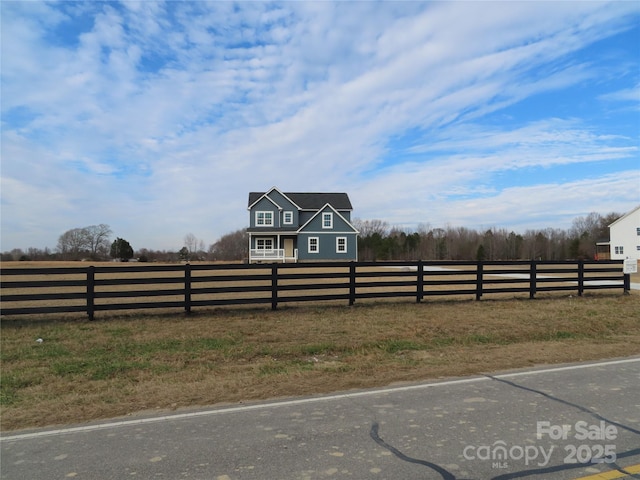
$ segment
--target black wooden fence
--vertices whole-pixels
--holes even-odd
[[[604,289],[617,289],[628,292],[631,278],[623,273],[621,261],[576,261],[568,262],[524,261],[499,262],[416,261],[412,262],[355,262],[253,265],[237,264],[132,265],[44,268],[3,268],[0,292],[1,315],[41,314],[83,312],[92,320],[97,311],[136,309],[179,308],[189,313],[194,307],[267,304],[275,310],[279,304],[287,302],[327,301],[345,301],[352,306],[358,299],[410,297],[419,303],[427,297],[447,295],[472,295],[477,300],[489,294],[522,293],[534,298],[540,292],[563,291],[574,292],[580,296],[587,290]]]

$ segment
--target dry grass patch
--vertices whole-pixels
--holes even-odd
[[[197,312],[188,317],[182,314],[148,314],[104,315],[100,321],[88,322],[72,317],[39,317],[3,320],[1,343],[1,423],[3,430],[66,423],[130,414],[151,409],[165,409],[288,396],[305,395],[409,381],[468,374],[534,365],[640,354],[640,294],[591,294],[580,298],[567,296],[533,300],[429,301],[421,304],[392,302],[371,303],[352,307],[312,306],[284,307],[277,311],[251,309],[222,309]]]

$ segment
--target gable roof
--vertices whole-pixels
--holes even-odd
[[[335,209],[331,204],[327,203],[321,208],[303,225],[298,229],[298,232],[302,232],[311,222],[323,212],[327,209],[329,209],[338,216],[338,218],[342,220],[350,229],[352,229],[353,233],[359,233],[354,226]],[[335,234],[335,231],[330,232]]]
[[[616,220],[610,224],[609,223],[609,228],[616,224],[622,220],[630,216],[640,209],[640,205],[620,217]]]
[[[324,207],[327,203],[337,210],[351,210],[353,209],[347,193],[293,193],[281,192],[303,210],[318,210]],[[250,192],[248,202],[249,208],[261,198],[270,192]]]

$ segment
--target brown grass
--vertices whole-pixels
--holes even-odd
[[[99,321],[88,322],[76,316],[15,317],[3,320],[1,330],[1,426],[4,430],[75,422],[159,410],[270,398],[313,394],[536,365],[587,360],[640,354],[640,294],[624,295],[617,293],[590,293],[582,297],[557,295],[552,298],[469,301],[370,302],[352,307],[319,305],[286,306],[274,312],[267,309],[213,309],[197,311],[189,317],[181,313],[145,314],[136,311],[125,315],[102,314]]]

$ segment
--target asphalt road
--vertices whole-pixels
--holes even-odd
[[[185,411],[154,417],[130,417],[98,423],[11,433],[1,437],[0,477],[4,480],[70,479],[204,479],[208,480],[269,479],[508,479],[522,478],[571,479],[609,472],[604,478],[622,478],[625,467],[628,472],[640,472],[640,357],[602,362],[533,369],[324,396]],[[640,478],[638,473],[625,478]]]

